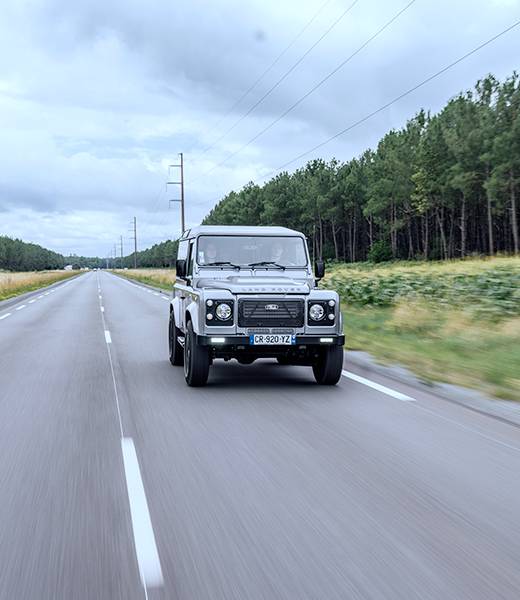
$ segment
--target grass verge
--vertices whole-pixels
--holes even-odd
[[[116,274],[131,280],[134,280],[169,291],[171,290],[175,281],[175,271],[171,269],[115,269],[112,271]]]
[[[370,306],[349,306],[344,311],[346,348],[367,351],[386,364],[402,364],[427,382],[440,381],[473,388],[495,397],[520,401],[520,316],[496,321],[477,319],[469,313],[456,309],[447,310],[426,302],[411,301],[388,307]]]
[[[79,275],[77,271],[42,271],[40,272],[0,272],[0,301],[14,297],[24,293],[37,290],[53,283]]]

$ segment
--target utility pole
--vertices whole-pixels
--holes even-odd
[[[117,244],[114,244],[113,253],[114,251],[114,268],[118,267],[117,266]]]
[[[181,235],[185,230],[185,208],[184,185],[184,180],[183,157],[183,153],[179,153],[180,159],[180,164],[175,164],[169,165],[169,174],[171,168],[180,168],[180,181],[168,181],[166,185],[180,185],[180,199],[173,199],[169,200],[169,203],[174,202],[180,202],[181,214]]]
[[[134,229],[134,234],[133,238],[134,242],[134,267],[136,270],[137,266],[137,225],[136,218],[135,215],[133,219]]]
[[[120,239],[120,264],[121,270],[123,267],[123,237],[121,234]]]

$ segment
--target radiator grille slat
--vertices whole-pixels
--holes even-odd
[[[242,327],[302,327],[304,323],[304,301],[301,299],[288,300],[274,299],[241,299],[238,304],[238,324]]]

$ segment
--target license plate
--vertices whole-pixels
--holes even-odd
[[[250,345],[290,345],[295,344],[295,335],[289,334],[255,334],[250,336]]]

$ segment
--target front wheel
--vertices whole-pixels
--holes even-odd
[[[184,371],[186,383],[191,387],[200,387],[206,385],[209,373],[210,359],[208,348],[205,346],[201,346],[196,343],[196,336],[194,332],[192,322],[188,320],[186,331],[184,350]]]
[[[290,365],[291,363],[289,359],[287,357],[283,356],[279,356],[278,358],[277,356],[277,362],[281,365]]]
[[[179,330],[176,326],[174,317],[174,313],[172,310],[170,313],[169,326],[169,334],[168,338],[169,342],[169,359],[172,365],[177,366],[182,366],[184,358],[183,353],[183,349],[179,342]]]
[[[336,385],[340,379],[342,373],[343,363],[343,346],[335,346],[327,348],[318,359],[316,363],[312,366],[314,375],[317,383],[321,385]]]

